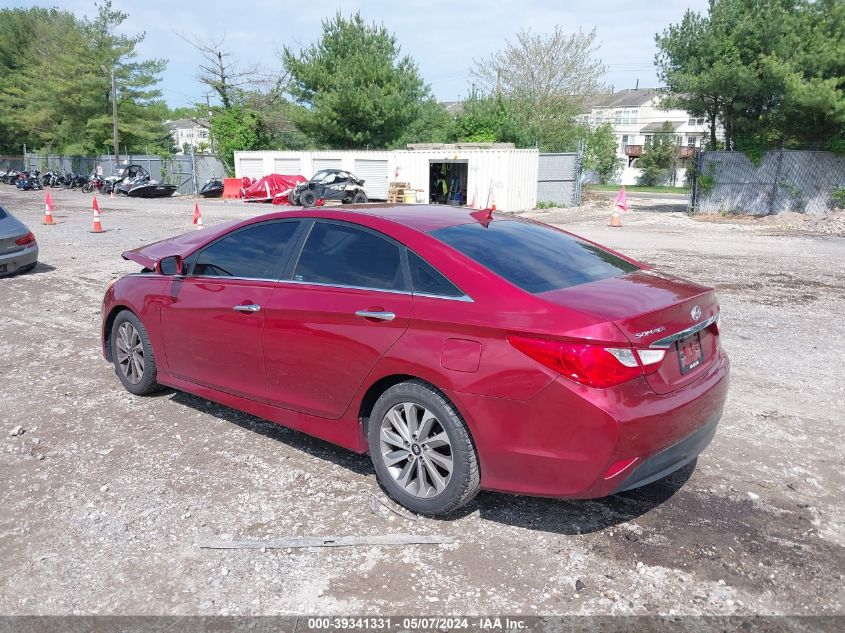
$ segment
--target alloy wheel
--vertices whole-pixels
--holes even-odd
[[[144,371],[144,348],[139,332],[130,322],[125,322],[119,325],[116,348],[118,364],[123,375],[130,383],[134,385],[139,383],[143,377]]]
[[[383,418],[380,431],[380,455],[389,473],[405,492],[419,498],[430,498],[439,495],[449,483],[453,470],[453,454],[451,442],[444,428],[434,414],[422,405],[411,402],[403,402],[392,407]]]

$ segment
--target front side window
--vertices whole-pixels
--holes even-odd
[[[299,223],[294,221],[264,223],[240,230],[213,243],[198,255],[192,271],[193,275],[258,279],[280,279]]]
[[[542,224],[511,220],[492,221],[486,229],[481,223],[464,224],[435,230],[431,235],[472,259],[509,282],[528,292],[536,294],[623,275],[638,269],[635,265],[599,247]]]
[[[292,277],[296,281],[387,290],[405,290],[405,282],[401,264],[400,250],[397,245],[373,233],[345,225],[317,221],[307,239]]]

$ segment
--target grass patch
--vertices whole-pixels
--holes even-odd
[[[625,185],[626,191],[631,192],[656,193],[667,193],[688,194],[689,190],[685,187],[656,186]],[[590,184],[583,187],[587,191],[611,191],[616,192],[621,189],[621,185],[611,185]]]

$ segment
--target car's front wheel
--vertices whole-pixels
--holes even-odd
[[[384,392],[374,406],[368,425],[369,449],[379,483],[389,496],[412,511],[429,515],[445,514],[467,504],[479,492],[480,480],[478,458],[467,428],[458,411],[442,392],[422,381],[412,380],[395,385]]]
[[[160,387],[156,381],[157,368],[151,345],[146,330],[138,317],[128,310],[124,310],[115,318],[111,332],[112,359],[114,363],[116,372],[121,382],[128,391],[136,395],[147,395],[157,391]]]

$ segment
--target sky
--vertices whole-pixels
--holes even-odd
[[[207,89],[196,80],[200,56],[178,34],[204,39],[224,37],[233,57],[247,64],[259,64],[268,71],[281,68],[277,53],[284,45],[297,49],[320,37],[321,20],[339,11],[347,15],[359,10],[366,21],[384,24],[395,35],[403,53],[413,56],[438,101],[456,101],[466,96],[470,86],[470,68],[474,59],[483,59],[499,49],[523,27],[542,34],[561,24],[567,32],[597,28],[598,56],[609,69],[603,81],[616,90],[638,86],[644,88],[659,86],[653,62],[655,53],[654,34],[679,21],[687,9],[705,12],[708,0],[573,0],[467,1],[415,0],[352,2],[288,2],[268,0],[207,0],[200,2],[189,0],[113,0],[113,5],[131,16],[124,24],[125,33],[146,32],[146,38],[138,49],[142,58],[166,58],[169,62],[160,86],[171,108],[204,101]],[[9,0],[3,4],[14,7],[56,6],[79,15],[95,16],[94,0],[44,0],[40,2]]]

